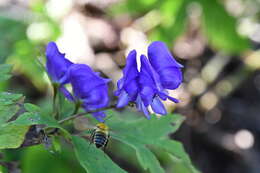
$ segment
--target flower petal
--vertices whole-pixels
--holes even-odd
[[[166,43],[164,43],[160,41],[155,41],[150,44],[148,48],[148,57],[152,65],[156,70],[157,71],[159,71],[165,68],[169,67],[173,67],[182,68],[183,66],[176,61],[173,57],[165,44]]]
[[[152,108],[154,112],[162,115],[166,115],[167,113],[167,112],[163,104],[158,97],[155,97],[152,102],[151,105]]]
[[[96,88],[97,86],[102,85],[106,85],[107,82],[102,78],[95,73],[90,67],[84,64],[73,64],[69,69],[69,78],[73,88],[74,95],[79,98],[82,99],[83,99],[90,96],[89,95],[90,91],[93,92],[92,90]]]
[[[160,75],[161,73],[161,79],[160,77],[162,85],[165,89],[173,89],[171,90],[178,88],[179,86],[182,82],[182,73],[180,69],[175,67],[171,67],[161,70]]]
[[[129,103],[130,100],[128,95],[124,90],[121,95],[120,95],[116,106],[117,108],[121,108],[125,106]]]
[[[92,91],[87,93],[89,94],[84,96],[86,96],[85,98],[81,98],[83,101],[83,105],[86,110],[93,110],[102,108],[107,106],[109,103],[108,89],[106,85],[101,85],[95,88],[96,89],[90,90]]]
[[[50,42],[46,47],[46,59],[47,57],[46,67],[47,71],[51,78],[54,82],[60,82],[59,80],[65,75],[68,69],[73,63],[69,61],[69,60],[65,58],[65,54],[60,53],[57,46],[55,42]],[[67,80],[66,82],[68,82]]]

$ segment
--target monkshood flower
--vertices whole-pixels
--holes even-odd
[[[65,75],[68,70],[68,69],[73,63],[69,61],[69,60],[65,58],[65,54],[61,53],[60,52],[55,42],[50,42],[46,47],[46,59],[47,57],[46,65],[46,69],[52,81],[55,83],[63,84],[68,83],[68,80],[66,79],[66,75]]]
[[[118,108],[121,108],[125,106],[130,102],[134,102],[137,98],[139,91],[139,73],[137,69],[136,54],[137,54],[135,50],[134,50],[130,52],[127,57],[127,62],[125,67],[123,70],[123,76],[122,78],[118,80],[117,85],[118,89],[115,93],[115,95],[119,97],[119,99],[117,105]]]
[[[173,89],[171,90],[178,88],[182,81],[182,73],[180,69],[184,67],[176,61],[171,54],[167,47],[164,43],[159,41],[154,41],[156,42],[151,43],[148,48],[148,57],[151,64],[156,71],[159,75],[162,86],[166,89]]]
[[[68,79],[66,74],[67,74],[68,69],[73,63],[69,61],[69,60],[65,58],[65,54],[61,53],[60,52],[55,42],[50,42],[46,47],[46,69],[54,85],[56,87],[55,85],[58,85],[59,90],[70,100],[72,100],[73,99],[71,95],[66,89],[64,86],[64,84],[69,83]]]
[[[174,98],[169,96],[166,89],[175,89],[181,84],[182,80],[182,74],[180,69],[182,66],[174,60],[169,51],[164,43],[157,41],[150,44],[148,48],[148,59],[145,55],[141,55],[140,59],[141,61],[141,66],[140,71],[137,70],[136,55],[135,49],[128,54],[126,66],[123,71],[123,76],[118,82],[118,89],[114,94],[119,97],[117,105],[118,108],[124,107],[126,105],[130,102],[135,102],[138,110],[143,112],[148,119],[150,118],[150,114],[148,108],[150,105],[154,112],[163,115],[167,114],[166,110],[161,100],[169,99],[177,104],[178,100]]]
[[[82,103],[82,107],[87,111],[94,111],[108,106],[109,102],[108,89],[107,83],[111,80],[105,79],[101,77],[96,73],[88,66],[84,64],[74,64],[69,68],[68,77],[69,80],[72,86],[73,91],[74,95],[74,100]],[[102,122],[106,115],[103,111],[99,111],[99,112],[92,113],[92,114],[97,120]]]

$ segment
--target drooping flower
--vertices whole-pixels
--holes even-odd
[[[68,77],[72,87],[75,99],[81,102],[83,107],[86,111],[92,111],[100,109],[106,107],[109,103],[108,88],[107,84],[110,80],[102,78],[96,73],[88,66],[84,64],[73,64],[69,69]],[[97,120],[102,122],[104,117],[106,116],[104,112],[100,111],[92,114]]]
[[[50,77],[54,83],[56,83],[63,84],[68,83],[68,79],[66,78],[66,74],[68,70],[68,69],[73,63],[69,61],[69,60],[65,58],[65,54],[61,53],[60,52],[55,42],[50,42],[46,47],[46,59],[47,57],[46,65],[46,69]]]
[[[141,55],[141,67],[139,75],[139,85],[141,90],[140,93],[141,100],[143,105],[142,106],[142,110],[149,119],[149,112],[147,115],[148,110],[143,110],[146,109],[150,105],[152,108],[154,112],[159,114],[164,115],[167,113],[165,108],[159,98],[162,92],[164,94],[164,90],[160,82],[159,76],[153,68],[145,55]]]
[[[69,83],[68,76],[67,78],[67,73],[69,68],[73,63],[67,59],[65,58],[65,54],[61,53],[58,49],[58,48],[55,42],[49,42],[47,46],[46,47],[46,69],[53,83],[58,85],[58,89],[70,100],[74,100],[72,96],[67,90],[64,86],[64,84]]]
[[[184,67],[176,61],[173,57],[164,43],[159,41],[154,41],[156,42],[151,43],[148,48],[148,57],[151,64],[156,71],[159,75],[162,86],[166,89],[170,89],[172,90],[178,88],[182,81],[182,73],[180,69],[180,68]]]
[[[118,90],[115,93],[115,95],[119,97],[118,103],[116,107],[121,108],[125,106],[130,102],[134,102],[136,100],[139,90],[138,77],[139,79],[139,73],[137,69],[136,55],[136,51],[134,50],[133,50],[128,54],[126,66],[123,71],[123,76],[117,83]]]
[[[180,68],[182,67],[171,55],[165,44],[161,42],[157,41],[150,44],[148,48],[148,59],[145,55],[141,55],[140,59],[141,61],[140,73],[137,68],[136,57],[136,51],[134,50],[130,52],[127,58],[127,62],[126,66],[123,71],[123,76],[118,82],[118,89],[114,94],[119,97],[117,107],[123,107],[128,104],[129,101],[135,102],[138,110],[143,112],[148,119],[150,118],[150,114],[147,107],[151,106],[152,110],[156,113],[163,115],[167,114],[166,110],[161,100],[169,99],[174,102],[178,103],[178,100],[168,95],[167,89],[176,89],[181,84],[182,80],[182,74]]]

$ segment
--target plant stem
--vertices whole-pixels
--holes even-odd
[[[79,101],[77,101],[75,105],[74,111],[73,111],[72,115],[78,114],[77,113],[81,105],[81,102]]]
[[[110,105],[110,106],[99,109],[93,110],[94,111],[89,111],[77,114],[75,114],[71,116],[65,118],[57,122],[60,124],[64,123],[65,122],[76,118],[84,115],[97,112],[102,111],[109,109],[117,108],[116,107],[116,105]]]
[[[57,102],[55,101],[57,100],[58,90],[58,85],[54,83],[53,84],[53,92],[54,90],[53,99],[53,115],[55,119],[58,119]]]

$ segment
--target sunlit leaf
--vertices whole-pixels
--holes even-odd
[[[0,127],[0,149],[13,148],[17,148],[23,143],[25,136],[25,135],[29,128],[29,126],[25,126],[19,125],[21,126],[15,125],[6,125],[8,126]]]

